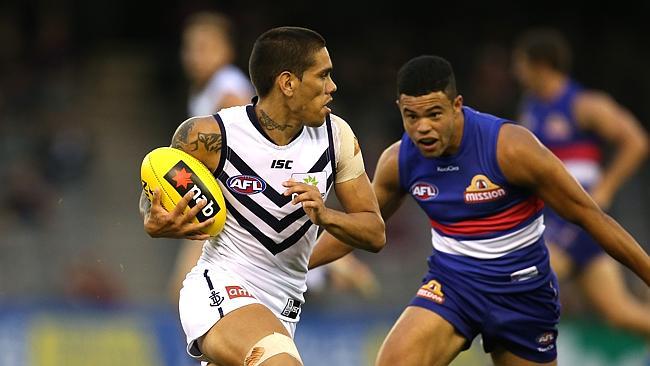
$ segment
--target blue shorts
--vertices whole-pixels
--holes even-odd
[[[605,254],[601,246],[590,237],[582,228],[563,219],[550,209],[546,209],[544,213],[546,229],[544,235],[547,243],[554,245],[566,253],[570,258],[574,266],[574,271],[579,273],[598,256]]]
[[[557,327],[560,315],[557,280],[554,274],[550,280],[538,288],[524,292],[506,293],[491,293],[478,288],[458,274],[453,277],[446,271],[430,269],[415,297],[409,305],[428,309],[441,316],[454,326],[456,330],[468,340],[464,349],[470,348],[471,342],[478,334],[482,335],[484,351],[490,353],[497,345],[516,355],[527,360],[542,363],[551,362],[557,358],[556,340],[558,332]]]

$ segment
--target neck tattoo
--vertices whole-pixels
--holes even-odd
[[[265,129],[270,130],[274,130],[276,129],[282,131],[286,130],[288,128],[293,128],[294,126],[290,124],[286,123],[287,124],[279,124],[271,119],[261,108],[260,111],[260,117],[259,119],[260,123]]]

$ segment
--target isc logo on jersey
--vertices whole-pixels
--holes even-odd
[[[262,192],[266,189],[266,182],[258,177],[246,175],[237,175],[229,178],[226,183],[229,189],[237,193],[241,194],[250,195]]]
[[[429,201],[433,199],[437,196],[439,192],[437,187],[429,183],[423,182],[416,182],[411,188],[411,193],[417,200],[422,201]]]

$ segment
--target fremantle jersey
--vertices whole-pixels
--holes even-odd
[[[508,184],[498,165],[496,155],[496,144],[500,128],[505,121],[463,106],[464,128],[459,151],[453,155],[436,158],[424,158],[406,133],[402,137],[399,154],[399,174],[401,187],[413,197],[430,219],[434,253],[429,259],[430,265],[445,268],[450,274],[455,273],[468,279],[489,291],[500,292],[520,291],[536,287],[549,278],[550,270],[547,251],[543,243],[542,235],[544,228],[542,212],[543,202],[525,189]]]
[[[599,148],[599,140],[594,134],[581,130],[573,111],[575,99],[583,89],[579,84],[570,81],[563,92],[555,99],[548,102],[538,99],[531,95],[526,97],[523,105],[522,124],[531,130],[543,144],[549,148],[565,165],[571,174],[585,187],[590,187],[597,183],[601,174],[600,164],[601,158],[601,152]]]
[[[214,116],[221,128],[224,148],[216,175],[225,198],[227,209],[227,216],[224,230],[215,238],[204,245],[202,261],[215,262],[235,273],[247,282],[247,287],[258,299],[266,299],[265,304],[283,320],[298,321],[298,314],[293,311],[283,314],[289,305],[298,306],[304,302],[303,294],[306,289],[305,279],[309,257],[316,240],[318,227],[311,222],[302,207],[291,203],[291,197],[281,194],[287,189],[281,184],[291,178],[317,186],[325,199],[335,178],[336,155],[334,147],[337,124],[332,120],[341,120],[332,114],[321,127],[304,127],[294,140],[284,146],[278,146],[270,140],[259,125],[252,105],[224,109]]]

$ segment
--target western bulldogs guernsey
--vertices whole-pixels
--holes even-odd
[[[601,154],[598,137],[592,133],[581,130],[573,111],[575,99],[583,89],[580,85],[570,80],[562,94],[550,102],[546,102],[529,95],[525,100],[523,112],[522,123],[534,133],[542,143],[546,146],[563,162],[567,169],[578,181],[584,188],[588,190],[598,183],[601,177]],[[547,240],[560,247],[569,255],[578,272],[596,257],[604,253],[603,249],[581,228],[563,219],[548,207],[545,211],[545,217],[547,226],[546,235]]]
[[[221,127],[224,148],[219,167],[216,174],[225,198],[227,209],[227,218],[223,232],[205,244],[201,260],[218,264],[246,281],[246,288],[272,310],[279,318],[291,322],[298,321],[300,304],[304,301],[303,294],[306,289],[305,279],[309,257],[316,238],[318,227],[313,225],[300,205],[293,205],[290,197],[282,194],[286,189],[281,183],[292,178],[317,186],[325,199],[334,181],[336,160],[334,148],[337,124],[332,121],[345,123],[334,115],[318,128],[303,127],[302,131],[288,145],[279,146],[272,142],[261,129],[252,105],[222,109],[215,117]]]
[[[507,182],[498,165],[496,155],[496,144],[500,128],[505,121],[463,106],[464,128],[461,144],[457,153],[451,156],[430,159],[423,157],[406,133],[402,137],[399,155],[399,169],[400,183],[405,192],[409,192],[429,217],[431,224],[432,242],[434,250],[428,264],[451,276],[457,275],[486,292],[498,293],[519,292],[538,287],[552,276],[542,235],[544,228],[542,212],[543,202],[526,190],[511,185]]]
[[[570,80],[561,96],[550,102],[545,102],[529,95],[524,101],[522,123],[534,133],[542,143],[550,149],[565,165],[571,174],[586,188],[592,187],[600,179],[601,171],[600,167],[601,155],[598,138],[593,134],[581,130],[573,112],[573,107],[576,96],[582,91],[582,86]]]

